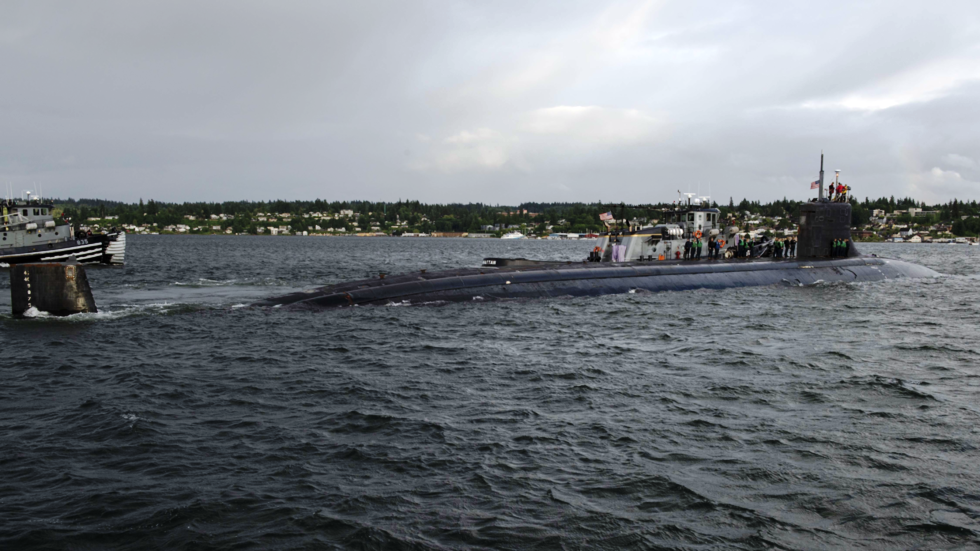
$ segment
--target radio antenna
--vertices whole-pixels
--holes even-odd
[[[821,156],[819,177],[818,200],[822,202],[824,198],[824,191],[823,187],[824,183],[824,166],[823,168],[824,160],[824,155],[821,150]]]

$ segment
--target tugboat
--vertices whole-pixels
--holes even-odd
[[[26,200],[10,200],[0,201],[0,268],[16,264],[47,262],[62,262],[72,258],[80,264],[124,265],[126,235],[124,231],[112,231],[104,233],[79,232],[77,236],[68,221],[55,219],[53,215],[53,204],[42,200],[38,197],[32,198],[28,192]]]
[[[720,220],[720,211],[691,200],[669,213],[665,222],[651,227],[635,227],[601,233],[589,257],[577,262],[538,261],[519,258],[485,258],[481,267],[401,274],[332,285],[261,301],[253,306],[301,308],[319,308],[370,305],[472,301],[569,296],[593,296],[644,291],[651,292],[733,288],[779,284],[800,285],[841,282],[873,282],[893,279],[937,277],[938,272],[912,263],[860,254],[850,239],[851,205],[844,201],[833,202],[823,197],[823,158],[821,154],[819,197],[801,205],[796,256],[781,255],[773,240],[739,242],[739,229]],[[707,259],[680,257],[689,238],[714,239],[726,252]]]

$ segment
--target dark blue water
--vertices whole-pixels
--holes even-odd
[[[425,307],[371,307],[315,312],[238,308],[258,298],[381,272],[477,265],[484,256],[578,259],[591,247],[587,242],[509,242],[501,240],[132,236],[125,268],[88,270],[102,313],[61,318],[10,319],[8,276],[0,274],[0,549],[206,548],[499,549],[976,549],[980,544],[980,294],[980,247],[941,245],[865,245],[862,250],[921,263],[948,275],[934,280],[703,291]]]

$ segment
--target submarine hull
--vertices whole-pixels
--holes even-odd
[[[701,289],[720,289],[778,284],[807,285],[822,282],[872,282],[895,279],[935,277],[941,275],[929,268],[897,260],[874,257],[835,259],[807,259],[775,260],[767,259],[693,262],[642,262],[617,264],[593,263],[522,263],[512,266],[457,269],[437,272],[418,272],[338,284],[261,301],[254,306],[301,308],[322,308],[401,303],[420,304],[431,303],[503,300],[507,299],[592,296],[627,293],[638,290],[653,292]]]

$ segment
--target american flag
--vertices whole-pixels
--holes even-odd
[[[603,221],[613,220],[613,215],[611,211],[610,212],[604,213],[599,215],[600,220]]]
[[[819,181],[815,181],[811,183],[811,185],[810,189],[818,189],[820,186]]]

